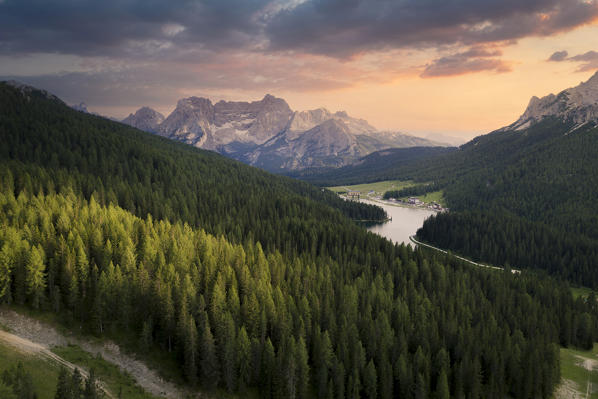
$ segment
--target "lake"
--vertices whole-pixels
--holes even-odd
[[[372,232],[387,238],[397,243],[410,243],[409,237],[416,234],[417,230],[423,225],[424,220],[437,212],[427,209],[413,208],[407,207],[388,205],[378,202],[362,199],[361,202],[379,206],[384,209],[392,220],[382,224],[377,224],[372,226],[368,226],[367,229]]]

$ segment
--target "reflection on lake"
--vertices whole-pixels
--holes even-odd
[[[427,209],[423,209],[388,205],[378,202],[367,200],[361,200],[361,202],[379,206],[384,209],[392,220],[381,224],[370,224],[366,225],[367,230],[387,238],[397,243],[403,243],[407,244],[410,242],[409,237],[416,234],[417,230],[423,225],[424,220],[437,212]]]

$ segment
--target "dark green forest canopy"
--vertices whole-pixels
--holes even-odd
[[[339,168],[314,168],[288,173],[288,175],[323,187],[330,186],[349,185],[388,180],[395,180],[397,176],[405,175],[404,168],[410,168],[414,163],[421,164],[427,160],[458,150],[453,147],[411,147],[409,148],[396,148],[380,151],[370,154],[351,165]]]
[[[503,131],[480,137],[462,147],[460,152],[437,160],[426,169],[421,168],[417,177],[424,180],[433,180],[444,186],[445,196],[452,213],[429,220],[419,234],[421,238],[480,260],[502,265],[508,263],[514,266],[543,269],[578,284],[594,287],[598,287],[598,213],[596,209],[598,194],[598,129],[591,124],[575,129],[569,124],[549,119],[523,131]]]
[[[378,208],[354,206],[311,186],[268,174],[213,154],[152,136],[104,119],[76,112],[38,92],[26,92],[0,85],[0,301],[56,312],[65,323],[99,335],[132,336],[139,351],[161,351],[172,358],[189,384],[244,393],[250,386],[266,398],[309,397],[427,397],[516,398],[549,397],[559,379],[558,344],[589,347],[596,338],[596,301],[574,300],[567,285],[547,277],[485,271],[388,241],[355,226],[344,214],[354,218],[380,216]]]

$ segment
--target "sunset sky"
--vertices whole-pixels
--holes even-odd
[[[146,104],[168,115],[181,97],[202,96],[217,100],[258,100],[268,93],[285,98],[293,110],[326,107],[332,111],[345,110],[352,116],[364,118],[379,129],[399,130],[419,135],[441,133],[469,138],[511,123],[522,113],[532,95],[541,96],[576,85],[590,77],[598,68],[598,0],[170,0],[0,0],[0,79],[15,79],[50,91],[71,104],[84,101],[91,111],[120,118]]]

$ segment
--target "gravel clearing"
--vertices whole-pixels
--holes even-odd
[[[173,384],[162,379],[157,372],[147,367],[144,363],[121,351],[118,345],[110,341],[106,341],[102,343],[95,343],[88,340],[62,334],[52,327],[39,321],[7,309],[0,309],[0,324],[9,329],[9,333],[0,330],[0,339],[9,343],[18,349],[28,353],[38,354],[49,357],[72,369],[76,366],[53,354],[50,349],[56,346],[66,346],[70,344],[79,346],[84,350],[94,355],[100,354],[105,360],[116,365],[122,370],[127,372],[136,382],[140,386],[148,392],[154,395],[174,399],[185,397],[185,393]]]

